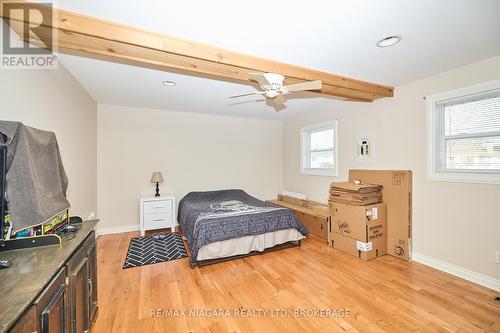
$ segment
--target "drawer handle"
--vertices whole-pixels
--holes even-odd
[[[155,206],[157,207],[153,207],[153,209],[160,209],[165,207],[162,206]]]
[[[155,222],[164,221],[164,219],[154,219],[153,221]]]

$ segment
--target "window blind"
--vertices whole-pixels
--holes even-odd
[[[444,156],[441,157],[442,168],[450,170],[456,169],[461,170],[469,170],[500,171],[500,91],[495,91],[479,96],[462,98],[457,100],[444,102],[439,106],[442,111],[442,134],[440,139]]]

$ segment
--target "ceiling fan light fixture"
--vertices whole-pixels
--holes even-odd
[[[266,98],[266,104],[272,106],[276,111],[280,111],[286,108],[284,104],[286,101],[285,95],[290,93],[303,91],[322,90],[322,83],[320,80],[300,82],[284,86],[283,83],[285,78],[283,75],[274,73],[249,73],[250,78],[258,83],[263,90],[229,96],[229,98],[235,98],[252,95],[264,95]]]
[[[265,94],[268,98],[276,98],[279,94],[280,96],[280,91],[272,89],[270,89],[266,91]]]
[[[165,86],[175,86],[176,84],[176,82],[169,80],[166,80],[162,81],[162,84]]]
[[[399,35],[392,35],[394,36],[389,36],[384,38],[380,40],[376,43],[377,46],[383,48],[392,46],[400,42],[402,37]]]

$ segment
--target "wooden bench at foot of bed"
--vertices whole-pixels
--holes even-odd
[[[328,222],[331,218],[329,211],[329,206],[315,201],[301,199],[279,194],[277,200],[268,200],[272,203],[292,210],[300,221],[308,230],[310,234],[317,236],[327,241],[327,230]]]

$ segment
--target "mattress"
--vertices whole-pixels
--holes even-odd
[[[228,257],[247,254],[253,251],[257,251],[261,252],[268,248],[291,241],[298,241],[305,238],[297,229],[292,228],[256,235],[245,236],[237,238],[211,243],[203,246],[199,249],[197,259],[198,261],[223,258]]]

